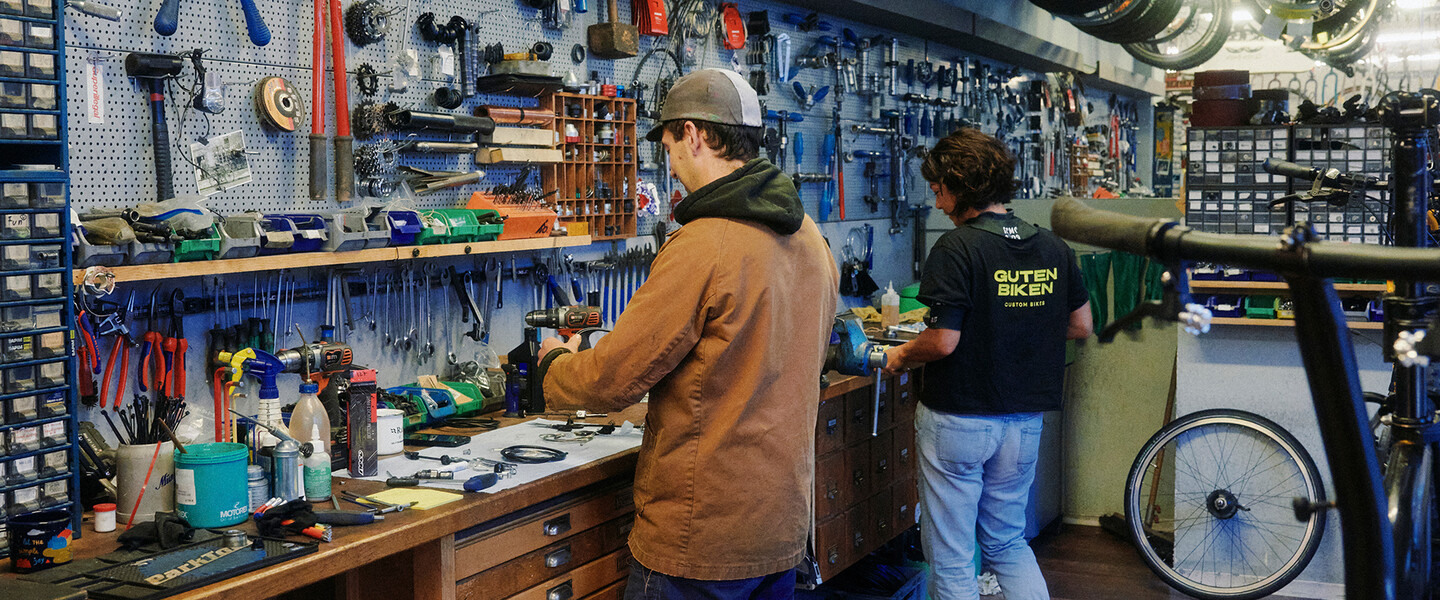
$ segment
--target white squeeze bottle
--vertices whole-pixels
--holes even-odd
[[[303,468],[303,483],[306,501],[314,502],[328,500],[331,495],[331,459],[326,449],[326,445],[312,442],[312,453],[304,459]],[[311,424],[311,436],[312,440],[320,437],[319,424]]]
[[[881,326],[882,330],[888,330],[889,327],[898,325],[899,321],[899,306],[900,298],[893,288],[893,282],[887,282],[887,288],[881,299]]]

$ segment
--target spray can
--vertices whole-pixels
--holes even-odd
[[[247,487],[250,509],[252,513],[271,498],[268,482],[265,475],[264,469],[259,465],[249,465],[247,468],[247,473],[248,485]]]

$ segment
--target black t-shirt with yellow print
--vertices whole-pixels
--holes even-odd
[[[1066,334],[1070,313],[1089,300],[1073,251],[1055,234],[1024,221],[1012,214],[984,213],[938,239],[927,260],[917,299],[931,308],[929,327],[961,331],[960,341],[952,354],[927,365],[921,401],[932,410],[963,414],[997,414],[1059,410],[1061,402]]]

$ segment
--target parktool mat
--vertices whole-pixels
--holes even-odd
[[[118,551],[92,560],[76,562],[32,576],[28,579],[86,590],[90,598],[101,600],[149,600],[166,597],[315,552],[319,544],[266,538],[251,537],[238,547],[228,546],[226,536],[215,535],[211,538],[170,549],[152,553],[141,551]],[[200,530],[199,536],[214,535]]]
[[[451,461],[448,470],[455,470],[454,480],[421,480],[420,486],[461,491],[466,480],[494,470],[490,467],[472,463],[478,459],[504,461],[500,450],[515,445],[541,446],[565,452],[565,458],[554,462],[534,464],[517,464],[513,475],[501,478],[495,485],[482,491],[492,493],[512,488],[637,447],[642,443],[643,431],[637,427],[617,425],[613,433],[595,435],[583,443],[571,441],[563,442],[542,440],[541,435],[564,434],[564,439],[573,439],[573,435],[555,430],[553,426],[564,425],[562,421],[537,419],[473,436],[469,444],[453,448],[425,448],[420,451],[420,456],[434,458],[448,456],[461,462]],[[436,460],[407,458],[404,453],[381,458],[378,465],[380,475],[360,479],[383,482],[390,477],[407,477],[423,469],[448,469]],[[349,477],[347,470],[334,471],[334,476]],[[469,468],[472,464],[480,470]]]

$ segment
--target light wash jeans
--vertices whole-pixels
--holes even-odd
[[[980,597],[974,563],[977,534],[984,565],[995,572],[1007,600],[1049,600],[1048,588],[1024,536],[1027,507],[1043,425],[1041,412],[1004,415],[958,415],[930,410],[921,404],[916,413],[916,442],[919,454],[920,524],[925,555],[932,571],[928,584],[930,600],[971,600]]]

